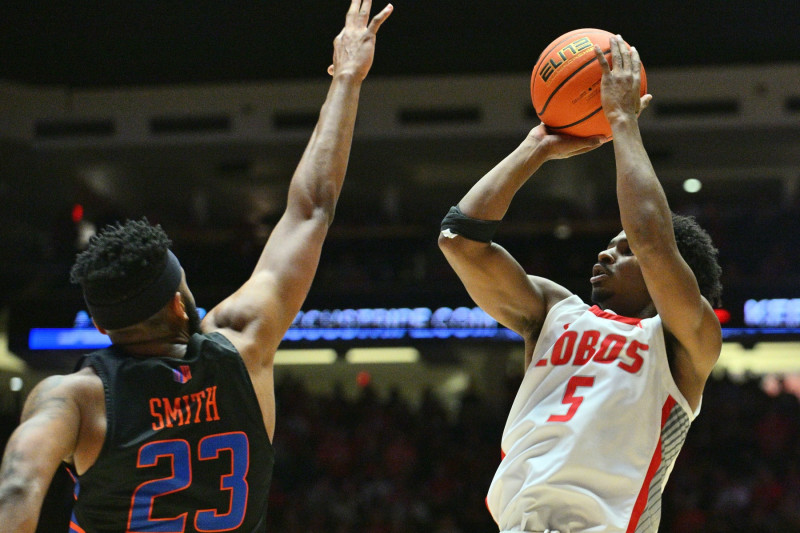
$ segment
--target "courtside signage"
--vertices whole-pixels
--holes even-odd
[[[420,340],[429,339],[450,339],[521,340],[517,334],[501,326],[479,307],[434,308],[417,307],[413,308],[378,308],[322,310],[312,309],[299,312],[284,337],[283,342]],[[34,328],[29,331],[28,346],[29,350],[46,350],[97,349],[110,345],[109,338],[93,328],[84,310],[76,315],[75,328]]]
[[[376,342],[453,339],[500,341],[521,341],[521,337],[498,323],[478,307],[442,307],[436,308],[417,307],[411,308],[313,309],[299,312],[282,340],[289,343],[368,341]],[[800,298],[748,300],[744,307],[745,328],[722,328],[723,340],[748,342],[754,339],[767,340],[772,337],[800,336]],[[28,337],[28,349],[33,350],[88,350],[106,347],[110,344],[109,338],[95,329],[85,311],[80,311],[76,316],[74,328],[31,328]],[[202,318],[205,313],[204,309],[198,309]]]

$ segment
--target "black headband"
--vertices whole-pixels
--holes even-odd
[[[161,273],[146,284],[137,292],[120,301],[109,304],[92,303],[84,290],[84,297],[90,314],[97,325],[102,328],[111,330],[124,328],[138,323],[152,316],[162,308],[172,299],[180,284],[182,277],[182,271],[179,261],[171,251],[167,250],[165,265]]]

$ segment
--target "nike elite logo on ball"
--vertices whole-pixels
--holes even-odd
[[[607,31],[591,28],[583,28],[566,33],[549,44],[540,55],[531,75],[531,96],[533,105],[539,119],[555,132],[580,137],[600,136],[611,137],[611,129],[602,109],[600,94],[602,71],[593,49],[596,44],[610,57],[610,38],[614,35]],[[646,76],[642,66],[641,71],[641,96],[647,93]]]

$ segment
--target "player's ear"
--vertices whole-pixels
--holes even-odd
[[[186,311],[184,302],[180,292],[176,291],[173,297],[170,301],[168,305],[172,314],[177,317],[184,319],[188,319],[188,315]]]

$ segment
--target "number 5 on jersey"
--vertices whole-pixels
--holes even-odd
[[[580,387],[592,387],[594,384],[594,376],[573,376],[567,383],[566,391],[561,403],[569,406],[567,413],[560,415],[553,414],[546,420],[549,422],[565,422],[569,420],[574,416],[584,399],[583,395],[576,395],[576,390]]]

